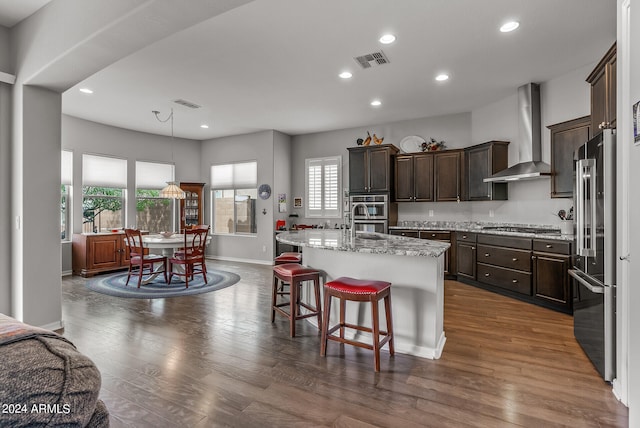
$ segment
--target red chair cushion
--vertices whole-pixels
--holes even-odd
[[[391,286],[391,283],[383,281],[354,279],[349,277],[340,277],[325,284],[325,288],[332,289],[341,292],[356,294],[377,294],[385,290]]]
[[[281,254],[275,258],[275,261],[282,262],[288,261],[295,262],[300,262],[302,258],[300,254],[298,253],[294,253],[290,252],[288,253],[286,252]]]
[[[296,263],[289,263],[287,264],[277,265],[273,267],[273,272],[281,276],[289,276],[304,275],[316,273],[319,273],[318,270],[312,268],[306,267]]]

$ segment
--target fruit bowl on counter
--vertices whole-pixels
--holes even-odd
[[[159,232],[160,235],[165,238],[169,238],[173,236],[174,234],[174,232]]]

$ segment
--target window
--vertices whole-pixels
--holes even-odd
[[[341,172],[341,156],[336,157],[331,157],[311,159],[306,159],[305,163],[306,177],[306,196],[307,202],[305,210],[305,217],[312,217],[337,218],[341,217],[340,204]]]
[[[65,241],[69,241],[71,237],[71,205],[70,200],[72,180],[72,162],[73,156],[72,152],[63,150],[61,153],[61,201],[60,205],[61,215],[61,225],[60,229],[61,235],[61,240]]]
[[[83,232],[103,232],[124,227],[125,221],[125,196],[127,184],[127,160],[95,155],[83,155]]]
[[[257,194],[257,162],[244,162],[232,164],[217,165],[211,166],[212,221],[214,233],[223,234],[257,234],[256,218],[255,214]]]
[[[156,233],[164,231],[174,231],[175,217],[174,200],[161,197],[160,194],[161,189],[174,179],[174,165],[170,164],[136,161],[136,228],[148,231],[152,233]]]

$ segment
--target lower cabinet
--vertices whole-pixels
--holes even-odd
[[[72,265],[73,273],[85,277],[90,277],[96,274],[111,271],[127,268],[129,264],[129,255],[128,248],[125,243],[125,237],[124,233],[111,233],[99,234],[74,234],[72,240]]]
[[[533,291],[535,299],[539,300],[547,306],[550,306],[566,312],[572,312],[572,305],[571,282],[568,274],[568,270],[571,265],[571,243],[546,240],[533,240],[533,247],[534,251],[532,256],[533,274]]]
[[[439,231],[421,230],[418,237],[421,239],[427,239],[444,242],[451,243],[451,232],[447,231]],[[452,262],[452,246],[445,252],[444,263],[444,271],[445,275],[450,275],[452,272],[451,268]]]
[[[465,232],[456,232],[456,267],[455,272],[458,277],[462,277],[474,280],[476,279],[476,257],[477,253],[476,246],[476,241],[477,237],[475,233]]]
[[[513,292],[528,296],[532,295],[531,248],[531,239],[490,235],[482,235],[478,237],[477,254],[477,277],[478,281]]]

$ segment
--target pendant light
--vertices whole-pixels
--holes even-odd
[[[185,199],[186,195],[184,191],[179,187],[177,182],[171,181],[167,182],[167,186],[160,191],[160,196],[164,198],[175,199]],[[172,163],[174,163],[174,120],[173,122],[174,114],[173,109],[171,109],[169,116],[163,120],[158,116],[160,112],[156,110],[152,111],[158,121],[164,123],[170,120],[171,128],[171,141]]]

